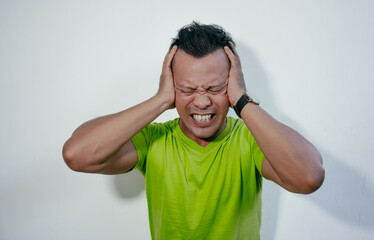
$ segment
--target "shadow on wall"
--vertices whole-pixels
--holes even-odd
[[[347,222],[348,224],[363,228],[372,228],[374,225],[374,202],[373,187],[369,181],[368,182],[369,177],[361,174],[352,167],[345,164],[340,160],[335,158],[328,153],[324,151],[321,153],[324,159],[324,167],[326,171],[326,176],[325,181],[321,189],[309,197],[308,199],[312,200],[332,216],[340,220]]]
[[[316,192],[310,195],[302,196],[317,204],[332,216],[340,220],[362,228],[372,228],[374,225],[374,200],[373,187],[369,181],[369,177],[361,174],[351,166],[344,164],[344,162],[334,157],[323,149],[319,149],[324,159],[324,167],[326,171],[326,176],[323,186]],[[243,70],[246,81],[247,90],[256,94],[260,99],[265,110],[278,120],[296,129],[302,129],[281,113],[278,109],[269,85],[269,79],[259,60],[253,52],[241,42],[237,42],[237,47],[241,60]],[[280,190],[276,184],[270,183],[265,180],[263,192],[263,223],[261,233],[262,239],[270,240],[275,238],[277,223],[279,206]]]
[[[132,171],[125,174],[116,175],[113,177],[115,189],[117,194],[119,198],[124,199],[135,198],[137,197],[143,192],[145,188],[145,184],[143,175],[136,169],[132,170]]]

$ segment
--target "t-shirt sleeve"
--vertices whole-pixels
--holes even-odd
[[[254,166],[260,175],[262,176],[262,165],[265,157],[263,153],[257,143],[254,137],[247,127],[242,119],[236,119],[235,122],[236,126],[234,131],[238,133],[235,134],[236,138],[240,145],[245,146],[242,149],[244,156],[243,158],[246,160],[250,160],[251,164],[254,164]]]
[[[262,176],[262,165],[265,157],[252,134],[250,134],[250,139],[251,153],[252,161],[254,162],[257,169]]]
[[[138,156],[138,162],[135,166],[134,168],[137,168],[144,176],[146,169],[146,161],[150,140],[151,142],[152,132],[152,123],[144,128],[134,136],[133,136],[131,140],[137,152]]]

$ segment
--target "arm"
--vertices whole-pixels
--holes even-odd
[[[76,171],[95,173],[114,174],[126,172],[138,163],[138,156],[135,148],[133,144],[130,140],[136,134],[166,110],[174,107],[175,92],[171,68],[171,62],[178,47],[173,47],[167,54],[164,60],[162,72],[160,79],[160,85],[159,90],[155,96],[140,104],[121,112],[101,117],[87,122],[78,127],[64,145],[63,150],[63,156],[66,163],[70,168]]]
[[[322,166],[322,157],[316,148],[296,131],[279,122],[273,118],[258,106],[252,103],[248,103],[242,110],[241,115],[243,120],[256,140],[265,157],[262,167],[262,172],[264,177],[275,182],[289,191],[299,193],[310,193],[316,190],[322,185],[324,178],[324,170]],[[246,90],[239,57],[233,45],[234,53],[226,46],[225,51],[231,63],[228,90],[228,95],[231,106],[234,106],[239,99]]]

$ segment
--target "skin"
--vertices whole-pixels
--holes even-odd
[[[227,46],[201,58],[196,58],[187,54],[175,46],[166,54],[161,73],[159,89],[155,96],[140,104],[124,111],[92,120],[81,125],[66,142],[63,149],[63,157],[68,166],[75,171],[110,174],[116,174],[125,172],[132,168],[138,162],[138,156],[135,148],[130,139],[143,128],[168,109],[176,107],[180,117],[180,127],[184,134],[202,146],[206,146],[222,132],[226,125],[225,119],[229,106],[234,106],[246,89],[239,56],[232,44],[233,53]],[[275,182],[289,191],[299,193],[311,193],[320,187],[324,179],[324,173],[321,156],[314,146],[294,130],[277,121],[268,114],[257,105],[249,103],[243,109],[241,113],[244,122],[255,138],[265,157],[262,167],[262,172],[264,177]],[[212,114],[212,118],[208,121],[199,122],[192,115],[206,115]]]
[[[220,49],[202,58],[196,58],[188,54],[181,50],[176,53],[173,63],[174,80],[176,93],[175,104],[179,115],[181,119],[179,123],[184,134],[202,146],[206,146],[222,132],[226,125],[225,119],[228,111],[229,105],[227,94],[227,88],[230,63],[223,49]],[[197,121],[192,115],[212,115],[211,120],[201,121]]]

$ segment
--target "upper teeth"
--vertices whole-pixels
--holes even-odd
[[[206,121],[210,120],[212,115],[211,114],[205,115],[196,115],[194,114],[193,116],[195,120],[199,122],[202,121]]]

